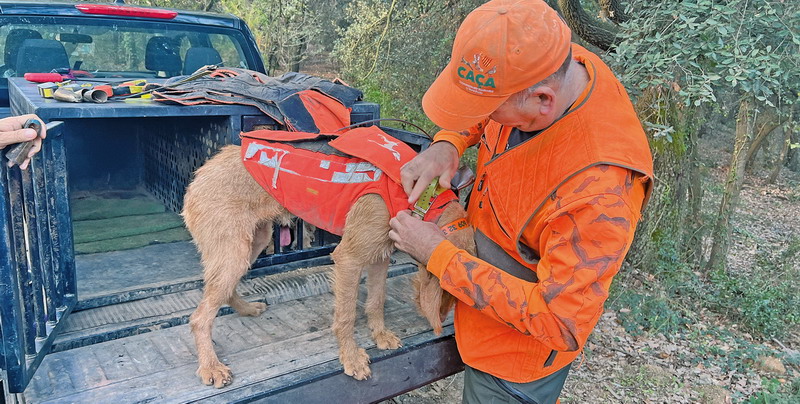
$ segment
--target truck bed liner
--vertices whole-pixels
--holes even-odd
[[[329,292],[272,304],[262,316],[254,318],[226,315],[219,317],[214,325],[214,339],[217,352],[223,362],[229,365],[234,373],[234,385],[220,390],[202,385],[194,374],[197,367],[194,344],[187,324],[51,354],[46,357],[25,393],[28,402],[108,402],[112,403],[179,402],[236,402],[256,400],[267,402],[370,402],[387,398],[459,371],[461,366],[452,338],[452,325],[448,324],[442,337],[434,336],[426,321],[418,314],[411,299],[413,272],[389,278],[386,308],[386,323],[403,341],[404,347],[396,351],[380,351],[373,345],[362,310],[356,326],[356,338],[360,345],[367,348],[372,360],[373,378],[359,382],[343,374],[337,356],[337,343],[331,331],[333,295]],[[365,292],[362,284],[361,303]]]

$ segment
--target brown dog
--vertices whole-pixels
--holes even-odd
[[[232,377],[230,369],[220,362],[214,350],[211,335],[213,322],[220,306],[228,304],[243,316],[258,316],[266,310],[266,304],[245,302],[237,293],[235,287],[257,257],[271,242],[273,223],[289,224],[292,215],[275,201],[247,172],[241,160],[240,146],[226,146],[199,169],[187,190],[182,215],[200,253],[204,270],[204,296],[189,320],[198,352],[199,366],[197,374],[205,384],[220,388],[230,384]],[[335,297],[334,317],[332,327],[339,344],[339,357],[346,373],[361,381],[370,376],[369,358],[365,350],[357,345],[354,336],[359,280],[364,269],[368,272],[367,286],[368,294],[365,309],[373,339],[379,349],[397,349],[401,340],[384,326],[384,306],[389,258],[394,249],[389,237],[389,212],[381,197],[369,193],[358,199],[347,214],[343,238],[332,254],[334,262],[333,289]],[[438,280],[422,268],[415,283],[417,305],[438,334],[443,320],[454,303],[453,298],[439,287]],[[456,245],[474,252],[473,230],[469,227],[446,236]],[[439,227],[465,216],[465,210],[454,201],[446,207],[438,221]]]

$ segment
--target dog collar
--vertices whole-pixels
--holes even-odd
[[[445,236],[457,231],[464,229],[468,227],[468,223],[466,218],[460,218],[443,226],[440,229]]]
[[[417,217],[426,221],[435,221],[441,214],[444,208],[448,203],[457,199],[454,193],[449,189],[440,186],[437,177],[428,185],[412,208],[412,214]]]

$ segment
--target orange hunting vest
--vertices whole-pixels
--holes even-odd
[[[595,55],[574,44],[572,55],[587,68],[590,78],[588,88],[570,111],[539,134],[506,151],[506,145],[511,129],[490,120],[478,145],[477,180],[470,199],[468,216],[473,226],[525,268],[535,271],[540,252],[535,251],[536,243],[524,244],[521,239],[524,230],[558,187],[577,174],[591,167],[602,164],[621,166],[642,174],[647,181],[646,192],[651,193],[653,175],[652,158],[647,139],[626,92],[608,67]],[[582,347],[572,352],[555,352],[537,340],[493,319],[459,300],[455,316],[456,338],[464,362],[476,368],[517,381],[532,381],[548,375],[564,367],[575,359]],[[506,361],[497,358],[515,358]]]

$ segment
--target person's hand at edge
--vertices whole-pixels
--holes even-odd
[[[41,150],[42,145],[42,141],[46,136],[46,130],[45,123],[37,116],[33,114],[26,114],[28,115],[13,116],[0,119],[0,149],[5,149],[7,146],[27,141],[34,140],[33,146],[30,150],[26,159],[20,166],[21,169],[26,169],[30,163],[30,159]],[[23,129],[23,125],[30,119],[38,119],[42,124],[42,128],[41,137],[37,138],[35,129]],[[10,168],[14,163],[8,162]]]

